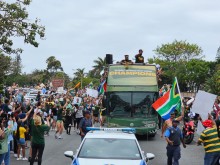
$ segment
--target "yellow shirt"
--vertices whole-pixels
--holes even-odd
[[[21,127],[19,128],[20,138],[24,138],[25,140],[25,136],[26,130],[24,127]]]

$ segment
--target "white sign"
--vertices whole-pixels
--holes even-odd
[[[213,94],[209,93],[208,93],[204,91],[199,90],[197,94],[196,95],[195,100],[192,107],[192,111],[196,113],[200,114],[200,115],[202,119],[203,120],[209,119],[208,118],[208,113],[209,113],[213,110],[213,106],[216,98],[217,96]],[[197,129],[197,133],[200,135],[201,133],[204,129],[205,128],[200,125],[199,125]]]
[[[57,93],[62,94],[66,94],[68,92],[64,90],[64,87],[58,87],[57,89]]]
[[[86,91],[87,96],[90,96],[96,98],[98,97],[98,91],[93,89],[87,88]]]
[[[78,97],[74,97],[73,104],[80,104],[82,102],[82,98]]]

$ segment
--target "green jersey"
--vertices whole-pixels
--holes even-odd
[[[31,121],[32,137],[32,143],[35,144],[45,144],[44,133],[45,132],[49,131],[50,127],[46,125],[42,124],[44,125],[35,126],[33,118]]]

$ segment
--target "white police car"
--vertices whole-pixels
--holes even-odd
[[[134,134],[135,129],[127,128],[122,128],[120,129],[116,128],[110,129],[112,128],[86,128],[91,131],[87,133],[75,155],[72,151],[66,151],[63,155],[72,159],[72,165],[147,165],[147,161],[154,159],[154,154],[148,153],[145,156],[144,153],[141,149],[139,144]]]

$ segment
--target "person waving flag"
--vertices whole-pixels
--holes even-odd
[[[181,100],[180,94],[179,91],[178,82],[177,84],[177,79],[175,76],[175,79],[173,83],[172,88],[163,96],[156,101],[152,106],[164,120],[168,120],[170,118],[170,114],[175,111],[175,110],[177,106]]]

